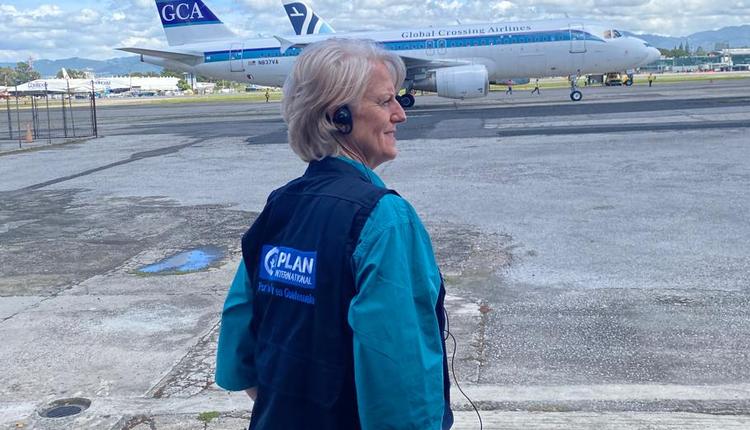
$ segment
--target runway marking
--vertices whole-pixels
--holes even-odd
[[[594,125],[562,127],[548,127],[504,129],[496,133],[500,137],[545,135],[593,134],[599,134],[623,132],[637,132],[660,131],[712,129],[750,128],[750,122],[746,120],[739,121],[708,121],[699,123],[691,122],[678,122],[658,124],[643,124],[639,123],[633,124],[611,125],[602,126]]]
[[[133,154],[128,159],[115,162],[102,166],[90,169],[74,174],[32,185],[16,190],[22,192],[35,190],[70,180],[85,176],[105,170],[127,164],[144,159],[156,157],[177,152],[182,149],[204,142],[209,139],[199,139],[185,144],[175,145],[154,150],[141,152]]]

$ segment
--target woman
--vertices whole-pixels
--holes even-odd
[[[216,383],[227,390],[246,390],[254,401],[250,429],[342,429],[409,429],[420,430],[450,428],[453,420],[449,402],[445,346],[442,339],[444,291],[427,232],[412,207],[394,191],[388,190],[372,169],[397,156],[395,129],[407,117],[395,97],[406,73],[401,58],[365,40],[330,39],[304,48],[284,86],[283,115],[288,125],[290,147],[308,166],[305,174],[270,194],[266,207],[242,239],[243,259],[225,302],[217,356]]]

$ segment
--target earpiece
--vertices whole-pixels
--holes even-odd
[[[332,120],[333,123],[342,134],[346,135],[351,133],[353,128],[353,119],[351,111],[347,105],[345,105],[338,108],[334,113]]]

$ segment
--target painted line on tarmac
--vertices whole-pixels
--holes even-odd
[[[148,158],[151,158],[174,153],[191,146],[204,142],[209,139],[203,138],[188,143],[166,147],[148,151],[140,152],[131,155],[128,159],[122,160],[74,174],[54,179],[22,188],[15,191],[20,192],[31,191],[92,174],[112,168],[127,164]]]
[[[674,122],[658,124],[639,123],[616,125],[604,125],[600,126],[592,125],[564,127],[552,127],[528,128],[506,129],[497,132],[497,136],[502,137],[528,136],[543,135],[566,135],[597,134],[624,132],[639,132],[684,130],[727,129],[733,129],[750,128],[750,123],[746,120],[741,120],[737,121],[709,121],[697,123],[693,122]]]
[[[750,384],[722,385],[691,385],[633,384],[606,384],[602,385],[569,385],[547,386],[513,386],[491,385],[467,385],[461,387],[473,400],[486,401],[510,400],[519,401],[576,400],[645,400],[668,399],[693,400],[714,400],[733,399],[750,400]],[[458,400],[462,397],[457,390],[452,393],[452,399]]]

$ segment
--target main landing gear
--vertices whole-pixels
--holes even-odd
[[[572,75],[571,77],[570,75],[571,92],[570,97],[572,101],[577,102],[581,100],[582,100],[583,96],[582,92],[578,89],[577,83],[578,79],[578,75]]]
[[[415,103],[415,99],[413,95],[407,92],[407,93],[402,96],[396,96],[396,100],[398,101],[402,108],[406,109],[412,107]]]

